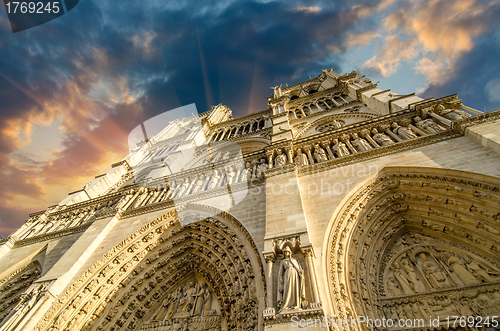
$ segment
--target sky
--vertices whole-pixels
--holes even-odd
[[[56,204],[128,154],[127,137],[131,130],[145,120],[176,107],[194,103],[200,113],[220,103],[230,107],[235,117],[266,109],[266,97],[272,93],[270,87],[304,81],[330,68],[339,73],[357,72],[379,82],[379,88],[392,90],[400,94],[416,92],[421,98],[442,97],[457,93],[467,106],[483,111],[500,109],[500,1],[452,0],[256,1],[230,0],[215,1],[179,0],[119,1],[81,0],[74,9],[51,22],[17,33],[12,33],[5,9],[0,10],[0,239],[20,227],[30,214]]]

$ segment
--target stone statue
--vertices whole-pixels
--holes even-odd
[[[205,182],[206,178],[204,174],[201,174],[198,178],[198,179],[194,185],[192,190],[191,191],[192,194],[195,194],[202,190],[203,187]]]
[[[219,170],[217,168],[213,173],[207,188],[208,188],[208,190],[216,188],[219,186],[219,182],[221,178],[221,174]]]
[[[191,311],[191,316],[201,316],[203,312],[204,304],[204,298],[205,288],[203,283],[198,283],[196,286],[196,290],[193,295],[193,307]]]
[[[314,151],[313,156],[317,163],[323,162],[328,160],[327,154],[323,148],[321,148],[319,144],[314,144]]]
[[[215,311],[211,309],[213,297],[211,292],[207,284],[204,284],[204,289],[205,287],[204,294],[204,305],[203,312],[204,316],[214,315]]]
[[[237,171],[235,167],[233,166],[231,166],[228,171],[226,175],[227,175],[227,183],[230,185],[236,182],[237,182]]]
[[[403,139],[406,140],[412,139],[417,137],[415,134],[411,129],[411,128],[399,126],[399,124],[395,122],[394,121],[391,125],[391,126],[393,133],[394,133]]]
[[[435,112],[439,115],[449,120],[454,121],[460,120],[471,116],[467,114],[456,111],[458,110],[452,109],[447,109],[442,105],[440,104],[435,106]]]
[[[399,296],[400,294],[399,286],[395,283],[394,277],[388,277],[387,287],[387,291],[390,296]]]
[[[179,301],[179,312],[191,312],[192,308],[193,308],[196,296],[197,290],[195,284],[192,280],[187,287],[186,285],[187,290],[183,291],[183,296]]]
[[[449,286],[447,275],[442,271],[437,268],[432,262],[428,260],[425,253],[420,253],[419,255],[422,262],[422,269],[431,284],[435,288],[445,287]]]
[[[187,176],[184,180],[184,181],[180,187],[176,196],[177,198],[184,197],[182,196],[189,194],[188,189],[190,185],[190,181],[188,177]]]
[[[270,168],[263,157],[260,161],[260,163],[257,167],[257,172],[256,177],[258,178],[262,176],[262,173],[268,169]]]
[[[388,146],[394,144],[394,140],[393,142],[390,137],[383,133],[379,133],[377,129],[375,128],[374,127],[371,131],[372,135],[373,133],[373,138],[375,142],[376,142],[381,146]]]
[[[415,272],[413,266],[412,268],[411,261],[409,264],[409,262],[405,260],[401,260],[401,263],[402,267],[406,272],[408,276],[409,283],[412,288],[415,292],[421,292],[425,291],[425,289],[423,285],[420,281]]]
[[[417,116],[414,119],[416,127],[421,129],[430,133],[433,133],[442,131],[440,127],[431,119],[422,120],[421,117]]]
[[[246,162],[244,172],[244,179],[246,182],[250,182],[252,177],[253,171],[252,166],[250,162]]]
[[[275,159],[275,166],[278,167],[285,165],[287,161],[287,157],[286,156],[283,152],[282,149],[278,149],[277,151],[277,155]]]
[[[465,285],[469,285],[476,284],[480,282],[474,275],[470,273],[459,258],[455,256],[448,252],[445,255],[447,259],[448,264],[450,265],[452,269],[458,277]]]
[[[295,160],[299,165],[301,167],[309,165],[309,161],[308,160],[307,155],[302,152],[302,149],[298,148],[300,149],[297,149],[297,155]]]
[[[335,145],[332,148],[332,150],[336,153],[338,157],[341,157],[349,155],[350,153],[345,144],[337,139],[338,138],[334,138],[331,142]]]
[[[295,309],[301,309],[302,300],[305,300],[305,291],[303,270],[298,261],[291,256],[292,252],[289,246],[286,246],[283,250],[284,258],[281,262],[278,275],[278,294],[277,298],[278,302],[281,307],[281,311]]]
[[[356,133],[353,133],[352,136],[353,139],[351,143],[359,152],[362,152],[367,151],[373,149],[373,148],[365,139],[358,137],[360,136]]]
[[[332,126],[336,129],[338,129],[342,127],[342,123],[341,123],[335,119],[333,119],[332,124]]]
[[[404,296],[405,295],[409,295],[414,294],[414,292],[409,280],[408,277],[401,272],[401,268],[398,261],[393,264],[393,268],[394,276],[400,285],[400,287],[403,291]]]
[[[493,282],[496,280],[490,276],[493,275],[498,275],[498,272],[493,271],[486,268],[480,264],[466,256],[465,255],[464,259],[465,260],[467,269],[471,270],[481,281],[488,282]]]

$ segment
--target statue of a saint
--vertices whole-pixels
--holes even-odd
[[[374,127],[371,131],[372,135],[373,133],[373,138],[375,142],[376,142],[381,146],[388,146],[394,144],[394,140],[393,142],[390,137],[383,133],[379,133],[377,129],[375,128]]]
[[[334,138],[331,142],[335,145],[332,148],[332,150],[336,153],[338,157],[341,157],[349,155],[350,153],[345,144],[337,139],[338,138]]]
[[[403,139],[406,140],[412,139],[418,137],[413,132],[411,129],[411,128],[399,126],[399,124],[395,122],[394,121],[391,125],[392,131],[397,135]]]
[[[298,148],[300,149],[297,149],[296,163],[297,161],[300,167],[301,167],[309,165],[309,161],[308,160],[307,155],[302,152],[302,149]]]
[[[260,163],[257,167],[257,170],[256,177],[259,178],[261,177],[263,172],[268,169],[270,168],[263,157],[260,161]]]
[[[208,190],[216,188],[219,186],[219,182],[221,178],[221,175],[219,170],[217,168],[213,173],[207,188]]]
[[[328,159],[327,155],[324,149],[319,146],[321,145],[317,144],[314,144],[314,151],[313,156],[317,163],[324,162],[322,161],[327,161]]]
[[[353,133],[352,136],[353,139],[352,144],[359,152],[362,152],[367,151],[373,149],[373,148],[365,139],[358,137],[360,136],[356,133]]]
[[[291,256],[292,252],[289,246],[286,246],[283,250],[284,258],[281,262],[279,269],[278,280],[278,294],[277,299],[281,306],[281,310],[301,309],[302,300],[305,300],[304,279],[303,270],[298,261]]]
[[[455,256],[448,252],[444,255],[447,257],[447,262],[458,277],[465,285],[470,285],[480,283],[480,281],[471,273],[470,273],[459,258]]]
[[[278,149],[277,151],[277,155],[275,159],[275,165],[276,167],[280,167],[286,164],[287,160],[287,158],[285,154],[283,153],[282,149]]]
[[[422,120],[421,117],[417,116],[414,119],[416,127],[421,129],[429,133],[433,133],[442,131],[442,129],[431,119]]]
[[[204,174],[201,174],[198,178],[198,179],[194,185],[192,190],[191,191],[192,194],[195,194],[202,190],[203,186],[204,186],[206,178]]]
[[[470,115],[466,113],[457,111],[458,110],[452,109],[447,109],[442,105],[440,104],[435,106],[435,112],[439,115],[449,120],[454,121],[460,120],[465,118],[470,117]]]
[[[334,129],[338,129],[341,128],[342,124],[343,123],[341,123],[335,119],[332,122],[332,127],[333,125]]]
[[[237,171],[235,167],[233,166],[231,166],[226,174],[227,178],[227,183],[230,185],[236,182],[237,182],[237,177],[236,179],[237,173]]]

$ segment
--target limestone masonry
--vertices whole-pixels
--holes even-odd
[[[464,105],[457,95],[427,99],[378,89],[376,84],[354,72],[342,75],[326,69],[315,78],[290,86],[273,88],[266,110],[233,119],[231,109],[221,104],[199,115],[184,108],[186,115],[162,122],[160,117],[130,133],[131,153],[81,189],[46,210],[31,214],[22,227],[0,242],[0,331],[111,330],[295,330],[305,326],[307,330],[386,330],[450,328],[470,328],[470,318],[487,330],[499,330],[500,298],[500,111],[483,113]],[[164,125],[154,132],[150,124]],[[456,322],[452,316],[464,317]]]

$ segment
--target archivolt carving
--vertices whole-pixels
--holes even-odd
[[[198,220],[200,214],[215,215],[202,221],[181,226],[179,216],[174,212],[167,213],[138,231],[118,245],[95,264],[57,300],[35,329],[40,330],[132,330],[143,328],[160,327],[197,327],[202,331],[201,324],[214,325],[214,329],[231,330],[238,326],[246,330],[255,329],[264,303],[263,269],[255,244],[249,234],[238,221],[225,212],[218,212],[213,208],[196,205],[187,205],[180,216],[189,218],[194,209]],[[205,310],[195,310],[195,300],[190,297],[200,292],[202,287],[213,296],[213,304]],[[169,299],[177,299],[175,309],[164,312],[164,316],[158,316],[158,312],[166,305],[169,310]]]
[[[457,171],[423,168],[385,168],[356,192],[347,197],[334,215],[329,232],[327,257],[329,265],[328,278],[334,313],[344,318],[357,315],[373,318],[423,318],[428,321],[429,316],[440,316],[461,314],[469,303],[477,306],[475,314],[499,314],[500,291],[500,268],[498,220],[500,216],[500,182],[497,178],[467,174]]]
[[[22,268],[14,272],[0,281],[0,326],[4,323],[7,316],[20,301],[23,293],[32,285],[34,281],[40,277],[41,271],[41,264],[37,261],[33,261]]]

